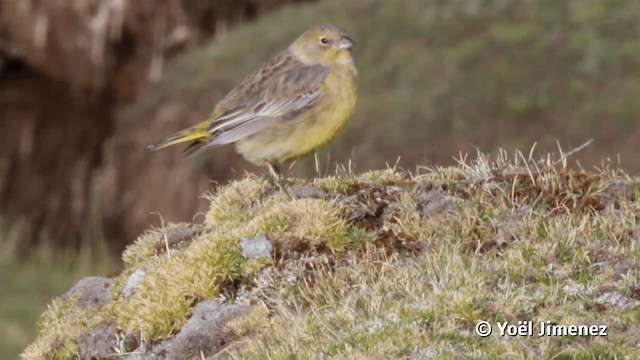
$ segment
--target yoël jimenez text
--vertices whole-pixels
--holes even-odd
[[[518,321],[518,324],[512,324],[508,322],[497,322],[499,330],[501,336],[532,336],[536,335],[539,337],[550,336],[548,337],[561,336],[607,336],[607,325],[560,325],[547,321],[540,322],[534,333],[534,323],[531,321]]]

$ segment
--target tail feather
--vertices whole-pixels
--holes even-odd
[[[208,137],[209,133],[190,129],[182,131],[148,146],[149,150],[156,150],[160,149],[177,144],[190,141],[196,140],[200,140]]]
[[[204,140],[196,140],[190,144],[184,149],[183,153],[185,157],[188,157],[194,155],[203,151],[206,146],[208,142]]]

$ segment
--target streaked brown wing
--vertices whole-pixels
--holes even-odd
[[[234,93],[238,94],[237,90],[232,91],[222,104],[229,108],[212,120],[207,131],[213,134],[206,146],[212,146],[232,143],[261,131],[277,120],[285,120],[294,118],[305,111],[315,103],[321,94],[321,85],[328,72],[328,68],[318,65],[299,65],[279,73],[273,70],[269,71],[262,68],[249,77],[260,78],[263,85],[260,89],[253,88],[241,103],[230,105],[237,100],[228,98]],[[275,75],[268,77],[263,75],[264,71]],[[245,81],[239,87],[247,86]]]

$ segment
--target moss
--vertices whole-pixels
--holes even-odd
[[[349,189],[349,184],[354,181],[348,177],[346,178],[334,176],[326,176],[328,177],[315,179],[313,184],[318,187],[325,190],[333,192],[338,191],[343,191]]]
[[[47,310],[40,318],[38,328],[38,337],[35,342],[28,347],[23,354],[23,358],[32,359],[42,358],[61,359],[75,359],[78,351],[78,347],[75,341],[77,337],[87,331],[91,326],[96,324],[98,317],[95,311],[87,309],[88,310],[76,308],[77,296],[73,296],[63,300],[58,299],[54,300]]]
[[[188,317],[192,307],[199,299],[214,298],[219,294],[222,284],[230,280],[240,277],[243,273],[244,260],[241,255],[237,239],[231,239],[213,233],[200,235],[187,250],[159,256],[145,267],[145,275],[137,286],[134,294],[128,298],[120,298],[111,306],[118,325],[126,331],[135,334],[142,334],[143,339],[154,340],[168,337],[177,331]]]
[[[247,177],[223,187],[215,193],[208,196],[210,202],[210,206],[206,216],[205,223],[212,227],[227,222],[234,222],[240,224],[254,216],[256,212],[267,206],[272,202],[278,200],[271,197],[264,197],[264,190],[267,184],[265,180],[249,174]]]
[[[394,168],[389,168],[382,170],[372,170],[362,174],[356,177],[357,182],[369,183],[369,182],[378,184],[382,185],[393,184],[401,183],[407,179],[407,175],[399,171]]]
[[[269,211],[254,220],[259,232],[267,234],[275,243],[287,248],[298,248],[295,243],[304,243],[304,247],[316,247],[325,245],[334,250],[343,249],[348,243],[346,222],[339,217],[339,210],[332,202],[316,199],[299,199],[275,204]]]

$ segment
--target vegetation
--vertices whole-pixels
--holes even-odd
[[[24,358],[56,357],[69,358],[77,354],[76,341],[81,334],[102,324],[115,325],[114,338],[128,339],[121,351],[134,352],[177,334],[197,302],[215,298],[252,305],[253,311],[228,323],[225,328],[244,340],[231,343],[223,353],[233,359],[335,356],[341,358],[459,356],[481,358],[542,356],[547,357],[632,358],[638,355],[638,309],[640,305],[638,227],[640,181],[609,167],[598,172],[567,169],[547,157],[536,162],[517,152],[510,160],[504,151],[494,160],[481,154],[475,161],[460,160],[459,166],[424,168],[416,175],[391,169],[355,175],[344,169],[340,174],[310,181],[291,179],[293,198],[252,174],[209,195],[210,207],[200,224],[171,224],[144,234],[124,252],[125,270],[114,278],[110,300],[104,306],[90,309],[74,306],[75,297],[57,300],[42,317],[38,339],[24,352]],[[484,339],[475,333],[475,324],[483,319],[490,322],[549,321],[562,325],[608,325],[608,337],[526,337],[506,339],[495,334]],[[241,255],[240,239],[264,235],[274,246],[269,257],[249,260]],[[142,270],[145,274],[130,297],[122,293],[130,274]]]

